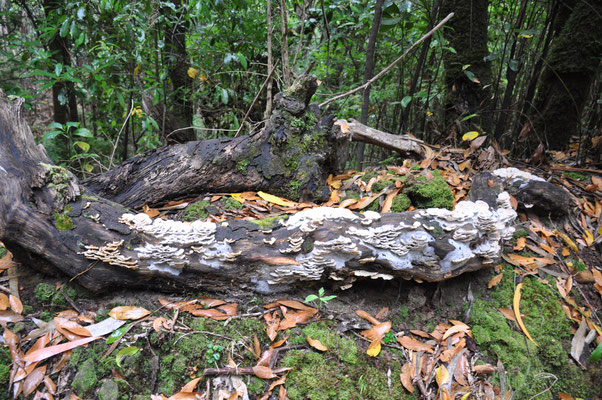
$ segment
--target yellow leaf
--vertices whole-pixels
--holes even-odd
[[[202,83],[206,81],[208,78],[206,74],[205,73],[201,73],[199,77],[199,79]]]
[[[534,36],[530,34],[520,34],[519,37],[527,38],[531,38]]]
[[[292,207],[296,204],[295,203],[279,197],[260,191],[257,194],[257,195],[268,202],[286,207]]]
[[[564,241],[573,251],[578,252],[579,252],[579,250],[575,243],[565,234],[559,231],[555,230],[554,229],[553,233],[561,237]]]
[[[314,348],[320,351],[326,351],[329,349],[321,343],[318,339],[312,339],[312,338],[308,336],[307,339],[308,343]]]
[[[475,131],[471,131],[466,133],[462,136],[462,140],[464,141],[468,140],[469,141],[473,140],[479,136],[479,132]]]
[[[375,339],[370,345],[367,350],[367,354],[372,357],[377,357],[381,350],[381,346],[380,339]]]
[[[568,257],[570,254],[570,252],[568,248],[564,247],[563,246],[562,252],[562,256],[564,257]]]
[[[245,202],[246,200],[243,198],[241,193],[230,193],[230,196],[234,199],[241,203],[241,204]]]
[[[593,244],[594,240],[593,234],[586,230],[585,233],[584,238],[587,245],[589,247]]]
[[[465,393],[462,397],[461,400],[467,400],[469,396],[471,393],[472,392],[467,392],[469,393]]]
[[[500,273],[492,278],[488,283],[487,287],[490,288],[494,287],[495,286],[500,282],[503,277],[503,273]]]
[[[436,369],[436,381],[439,387],[440,387],[448,382],[450,377],[447,368],[442,365]]]
[[[138,73],[140,68],[140,64],[136,66],[133,73],[133,76],[136,77]]]
[[[195,79],[199,72],[201,72],[197,69],[192,67],[189,67],[187,71],[188,76],[192,79]]]
[[[112,309],[108,314],[113,318],[119,320],[131,319],[136,320],[146,316],[151,312],[141,307],[127,306],[120,306]]]
[[[522,282],[517,285],[514,296],[513,303],[513,307],[516,321],[527,337],[530,340],[537,345],[537,343],[533,340],[531,336],[527,330],[522,320],[519,307],[520,303],[522,286]]]

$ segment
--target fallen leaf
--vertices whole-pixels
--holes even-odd
[[[14,313],[13,311],[9,310],[2,310],[4,311],[0,311],[0,322],[12,322],[10,323],[18,322],[22,321],[25,318],[20,314]]]
[[[41,361],[48,358],[66,351],[80,346],[88,343],[95,340],[99,339],[101,337],[89,337],[74,341],[52,346],[38,350],[24,357],[23,360],[28,362],[32,362]]]
[[[88,329],[82,326],[76,322],[66,319],[58,317],[55,317],[54,320],[55,327],[60,331],[64,329],[69,331],[74,334],[81,337],[87,337],[92,336]]]
[[[277,330],[280,331],[289,329],[297,326],[297,324],[309,321],[318,311],[317,309],[308,309],[295,312],[289,311],[291,312],[286,313],[285,317],[280,323]]]
[[[51,376],[46,375],[44,378],[44,383],[47,390],[50,394],[55,395],[56,395],[56,391],[57,387],[53,380],[49,377]]]
[[[513,250],[518,251],[519,251],[523,250],[526,244],[526,237],[520,237],[517,239],[517,243],[513,248]]]
[[[112,309],[109,313],[111,317],[117,320],[124,320],[129,319],[136,320],[144,317],[150,314],[151,312],[141,307],[129,306],[119,306]]]
[[[180,392],[194,392],[194,390],[200,381],[203,377],[202,376],[200,377],[193,379],[189,382],[183,386]]]
[[[367,355],[374,357],[378,356],[381,350],[381,343],[380,339],[376,339],[372,341],[367,350]]]
[[[513,310],[509,308],[498,308],[498,309],[504,316],[506,318],[512,321],[515,321],[515,318]]]
[[[372,329],[362,331],[360,334],[366,338],[371,341],[377,340],[381,340],[384,336],[391,328],[391,322],[384,322],[374,326]]]
[[[312,339],[312,338],[308,336],[307,339],[308,343],[314,348],[320,351],[328,351],[328,348],[321,343],[318,339]]]
[[[500,282],[503,277],[503,273],[500,273],[492,278],[488,283],[486,287],[491,288],[495,286]]]
[[[289,308],[300,310],[315,310],[315,308],[310,306],[308,306],[298,301],[294,300],[277,300],[277,304],[283,305]]]
[[[0,311],[2,311],[7,310],[10,306],[9,300],[8,296],[3,293],[0,293]]]
[[[489,364],[484,364],[486,365],[477,365],[473,367],[473,371],[478,374],[489,374],[493,373],[497,371],[496,367]]]
[[[276,373],[275,375],[273,371],[273,370],[268,367],[260,366],[256,366],[252,368],[254,374],[258,377],[262,379],[272,379],[277,377]]]
[[[19,298],[10,294],[9,297],[9,301],[10,307],[15,313],[20,314],[21,314],[23,310],[23,306],[22,303]]]
[[[362,310],[356,310],[355,313],[360,317],[365,319],[373,325],[377,325],[381,323],[379,320],[373,317],[369,314],[366,312]]]
[[[407,391],[411,393],[415,392],[414,391],[414,388],[412,380],[411,371],[411,364],[409,363],[405,363],[402,367],[400,377],[402,384]]]
[[[466,334],[470,334],[471,331],[469,326],[465,324],[462,323],[454,326],[446,331],[442,338],[442,340],[444,340],[453,335],[457,333],[462,332]]]
[[[274,353],[274,349],[271,348],[263,352],[263,354],[260,354],[260,357],[258,357],[258,361],[255,366],[260,366],[269,367],[270,364]]]
[[[376,319],[379,320],[386,319],[389,313],[389,307],[384,307],[380,309],[376,316]]]
[[[537,344],[532,338],[526,328],[522,320],[519,307],[520,303],[522,286],[522,282],[516,286],[513,302],[513,307],[516,321],[527,337],[531,341],[536,345]]]
[[[256,193],[258,194],[257,195],[267,202],[285,207],[293,207],[297,204],[293,202],[273,195],[260,191]]]
[[[280,340],[273,343],[271,343],[273,344],[269,347],[273,349],[281,346],[285,343],[289,336],[286,336],[286,337]]]
[[[424,351],[428,353],[433,353],[434,351],[433,346],[429,344],[424,343],[409,336],[403,336],[396,339],[401,345],[409,350],[416,351]]]
[[[441,365],[435,370],[436,382],[441,389],[442,385],[443,385],[447,384],[450,378],[449,372],[445,366]]]
[[[29,396],[36,389],[43,380],[46,372],[46,365],[37,368],[32,371],[27,377],[24,382],[23,387],[23,396]]]

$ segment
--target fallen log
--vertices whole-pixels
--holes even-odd
[[[268,188],[272,193],[286,193],[293,179],[302,179],[299,196],[314,199],[327,195],[326,178],[327,168],[335,166],[336,134],[332,129],[332,119],[322,118],[315,129],[298,126],[307,115],[313,84],[308,80],[278,98],[277,109],[264,133],[253,136],[173,146],[127,161],[115,170],[89,181],[87,188],[64,168],[52,165],[43,148],[36,145],[30,130],[20,117],[20,103],[0,98],[0,239],[8,245],[47,263],[93,291],[102,291],[118,287],[142,287],[168,291],[189,288],[225,289],[233,287],[267,293],[286,290],[295,285],[328,281],[341,288],[349,288],[358,279],[410,279],[436,281],[495,264],[499,256],[502,240],[511,237],[514,216],[507,193],[499,194],[494,208],[481,201],[459,203],[455,210],[431,209],[381,215],[375,212],[354,213],[346,209],[322,207],[302,211],[285,220],[267,221],[230,220],[217,224],[203,221],[187,222],[152,219],[145,214],[136,214],[126,207],[162,201],[192,192],[219,191]],[[186,170],[197,165],[202,165],[196,170],[208,173],[212,179],[190,173]],[[286,162],[298,155],[296,169],[286,172]],[[248,160],[247,169],[238,168],[241,160]],[[216,166],[216,159],[224,159],[223,166]],[[178,180],[179,174],[187,174],[185,179]],[[252,153],[257,144],[261,152]],[[216,174],[225,175],[220,182]],[[209,155],[215,149],[217,156]]]

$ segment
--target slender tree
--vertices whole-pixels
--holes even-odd
[[[445,124],[450,130],[451,136],[462,135],[464,128],[458,124],[462,118],[470,115],[477,114],[479,118],[472,118],[468,121],[472,124],[478,123],[477,129],[489,132],[490,128],[489,94],[488,90],[491,74],[490,66],[484,59],[488,54],[488,0],[443,0],[442,5],[442,16],[454,11],[455,16],[448,24],[444,34],[454,51],[444,51],[446,97],[445,104]]]
[[[542,142],[552,149],[562,149],[567,145],[572,135],[577,133],[582,112],[590,94],[591,87],[599,70],[602,47],[602,2],[580,0],[575,2],[573,9],[558,35],[552,42],[539,83],[533,106],[529,112],[533,126],[528,143],[535,144]]]

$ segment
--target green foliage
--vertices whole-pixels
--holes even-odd
[[[3,258],[7,253],[7,249],[2,245],[0,245],[0,258]]]
[[[46,283],[42,282],[36,286],[34,291],[34,295],[37,301],[41,303],[49,303],[57,291],[56,291],[54,287]]]
[[[209,343],[206,349],[203,357],[205,361],[209,364],[215,364],[216,367],[218,367],[218,363],[221,359],[224,348],[223,346],[213,343]]]
[[[400,193],[393,198],[391,209],[392,212],[401,212],[405,211],[410,207],[411,203],[411,201],[407,195],[403,193]]]
[[[246,160],[240,160],[242,161],[238,161],[237,166],[238,171],[242,172],[246,172],[250,164],[250,161]]]
[[[418,183],[410,187],[408,191],[408,195],[417,208],[441,208],[452,209],[453,207],[454,197],[452,192],[444,178],[434,171],[432,180],[422,183]]]
[[[308,295],[305,300],[305,302],[312,302],[316,300],[318,300],[318,309],[320,309],[322,305],[322,304],[326,304],[331,300],[332,300],[338,296],[335,295],[325,296],[325,292],[324,288],[320,288],[317,295],[315,294]]]
[[[242,209],[243,205],[237,200],[231,197],[226,197],[222,199],[224,204],[224,209],[228,210],[235,209]]]
[[[516,241],[520,238],[529,236],[528,235],[526,231],[527,230],[522,229],[517,229],[513,234],[512,238],[514,243],[516,244]]]
[[[202,219],[207,218],[208,214],[205,208],[211,205],[208,201],[198,201],[188,206],[184,211],[182,217],[182,221],[194,221],[198,219]]]
[[[73,228],[74,226],[72,219],[67,214],[68,211],[66,211],[62,213],[56,213],[58,212],[53,213],[53,217],[55,221],[55,225],[58,230],[64,232],[69,230]]]

